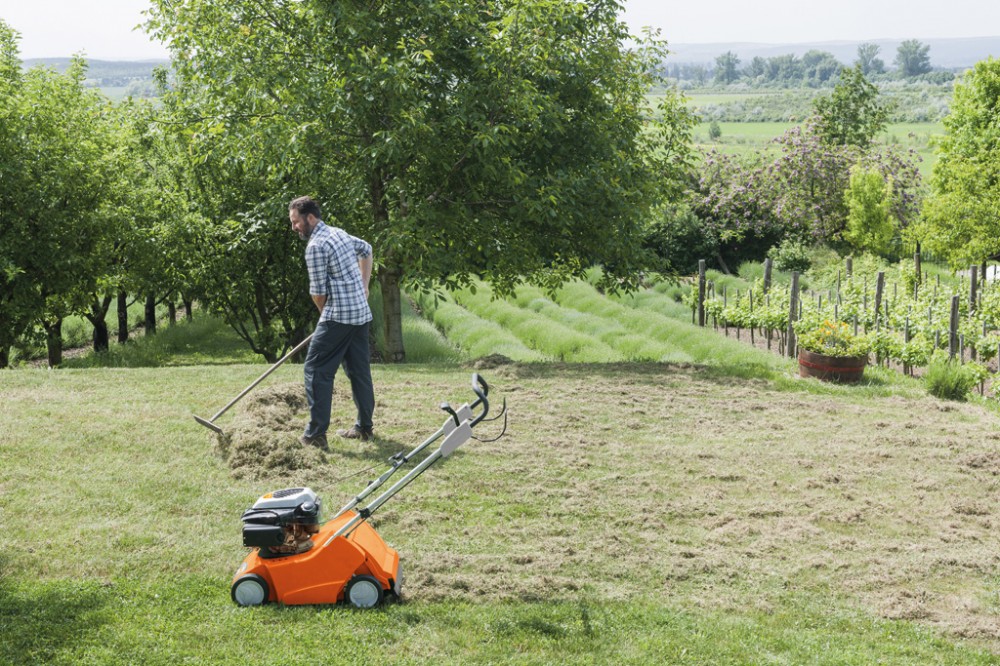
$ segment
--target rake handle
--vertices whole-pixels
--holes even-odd
[[[279,367],[290,358],[297,353],[311,341],[313,334],[311,334],[284,356],[280,359],[217,413],[209,421],[213,422],[228,410],[265,379]]]

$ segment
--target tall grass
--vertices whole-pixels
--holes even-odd
[[[690,308],[652,290],[609,297],[601,294],[588,283],[574,282],[563,287],[557,294],[557,303],[606,318],[612,318],[623,323],[629,330],[676,346],[682,353],[672,360],[710,364],[734,376],[773,378],[786,373],[791,363],[772,354],[717,335],[710,331],[690,324]]]
[[[433,324],[416,313],[405,292],[402,296],[401,310],[403,342],[407,361],[418,363],[455,362],[461,359],[461,351],[438,331]],[[369,299],[369,303],[373,316],[371,327],[375,348],[384,354],[385,348],[384,313],[380,287],[377,283],[372,283]]]
[[[662,340],[657,340],[645,335],[632,332],[617,319],[597,316],[559,305],[546,297],[539,288],[523,286],[517,289],[516,301],[520,306],[536,312],[578,332],[594,336],[620,353],[627,361],[671,361],[683,356],[683,352],[674,345]]]
[[[625,356],[593,335],[579,332],[568,326],[559,323],[532,310],[524,308],[503,300],[495,299],[488,286],[480,284],[475,293],[470,289],[461,290],[454,293],[455,300],[475,314],[495,322],[508,329],[528,346],[558,360],[567,362],[592,363],[620,362],[625,360]]]
[[[424,292],[414,292],[411,296],[422,311],[424,316],[428,318],[454,343],[470,358],[478,358],[498,354],[520,362],[531,362],[553,360],[544,354],[527,346],[515,335],[498,324],[475,315],[459,305],[449,296],[436,295]]]

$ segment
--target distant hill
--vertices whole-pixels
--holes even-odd
[[[157,67],[170,67],[170,60],[117,61],[97,60],[88,60],[86,86],[99,88],[112,99],[119,99],[126,94],[135,97],[155,97],[157,93],[152,74]],[[37,66],[49,67],[60,73],[65,72],[71,62],[71,58],[36,58],[21,61],[25,70]]]
[[[123,61],[87,60],[88,66],[87,75],[89,80],[93,80],[100,86],[124,86],[134,81],[152,79],[154,69],[158,67],[169,67],[170,62],[166,60]],[[71,62],[71,58],[35,58],[22,61],[23,67],[28,68],[40,65],[50,67],[60,73],[65,71]]]
[[[667,63],[714,64],[716,57],[728,51],[735,53],[744,65],[757,56],[768,58],[791,53],[800,56],[811,50],[828,51],[845,64],[850,64],[857,58],[857,46],[863,43],[874,43],[881,47],[879,56],[890,70],[898,47],[905,39],[873,39],[857,41],[838,41],[780,44],[742,43],[688,44],[668,44],[671,52]],[[1000,57],[1000,36],[994,37],[936,39],[917,39],[923,44],[931,46],[928,55],[934,68],[954,69],[965,69],[990,56]]]

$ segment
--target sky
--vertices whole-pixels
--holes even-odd
[[[660,28],[665,39],[672,44],[735,42],[782,44],[823,41],[860,41],[884,38],[914,39],[1000,36],[1000,3],[996,0],[950,0],[946,4],[934,3],[935,10],[916,9],[923,4],[907,0],[840,0],[822,3],[808,0],[625,0],[624,19],[635,33],[644,25]],[[79,52],[89,59],[108,60],[157,59],[168,58],[167,49],[133,28],[143,21],[142,11],[148,7],[148,0],[0,0],[0,17],[21,33],[21,58],[66,57]]]

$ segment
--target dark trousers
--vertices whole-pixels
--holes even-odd
[[[371,430],[375,400],[370,368],[369,323],[361,325],[352,325],[331,321],[325,321],[318,324],[308,349],[304,370],[305,389],[310,410],[310,421],[304,434],[309,437],[324,435],[330,425],[334,376],[342,363],[350,383],[353,399],[357,409],[356,425],[365,430]]]

